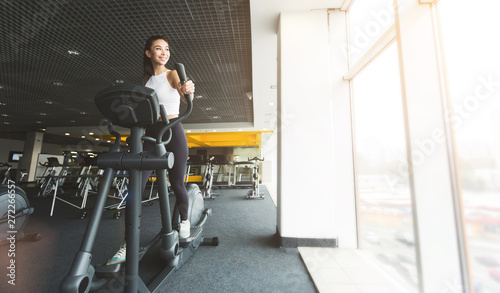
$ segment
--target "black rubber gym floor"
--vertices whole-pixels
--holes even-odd
[[[276,208],[263,185],[266,196],[264,200],[246,200],[247,189],[224,189],[216,190],[220,194],[217,199],[204,201],[206,206],[212,208],[213,213],[205,225],[204,232],[205,237],[219,236],[220,244],[216,247],[201,247],[193,257],[176,272],[161,292],[193,293],[198,292],[269,292],[274,293],[295,292],[300,293],[317,292],[301,260],[297,248],[279,248],[279,240],[276,234]],[[75,255],[78,250],[86,227],[87,219],[80,219],[82,211],[57,201],[53,217],[49,216],[52,203],[52,197],[38,199],[31,197],[37,193],[36,187],[21,186],[30,197],[30,203],[35,209],[24,231],[42,233],[42,239],[38,242],[19,242],[15,244],[15,256],[9,255],[10,246],[0,246],[0,262],[3,266],[0,280],[0,292],[59,292],[58,286],[68,271]],[[93,264],[103,263],[116,252],[123,239],[124,219],[113,219],[113,211],[105,211],[93,252]],[[144,205],[142,210],[141,243],[145,243],[157,233],[160,225],[159,220],[158,201],[150,205]],[[153,250],[141,263],[142,277],[146,280],[159,270],[161,259],[153,255],[157,251]],[[9,285],[8,267],[11,261],[15,261],[15,285]],[[106,288],[100,292],[121,292],[122,290],[115,288]],[[91,195],[87,206],[92,207],[95,196]],[[66,190],[67,194],[75,194],[70,190]]]

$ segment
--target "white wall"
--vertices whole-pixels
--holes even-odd
[[[282,114],[278,122],[278,225],[281,236],[293,238],[334,239],[337,235],[335,223],[335,210],[332,181],[334,173],[333,132],[333,119],[328,22],[327,9],[321,10],[287,13],[282,13],[280,18],[278,40],[278,113]]]

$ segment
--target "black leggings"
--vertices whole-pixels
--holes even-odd
[[[168,174],[171,187],[175,195],[177,204],[182,221],[187,220],[188,218],[188,213],[189,201],[187,191],[184,182],[186,168],[186,164],[188,157],[188,148],[187,141],[182,124],[178,122],[172,129],[172,137],[170,141],[166,146],[167,151],[174,153],[175,162],[173,168],[168,170]],[[146,131],[146,136],[156,138],[158,133],[164,125],[163,123],[157,123],[145,129]],[[152,172],[151,170],[144,170],[143,172],[142,190],[144,191],[148,180]],[[144,142],[144,151],[154,151],[154,144],[149,142]],[[164,140],[168,139],[169,131],[166,131],[163,137]],[[170,120],[170,122],[174,122],[176,118]]]

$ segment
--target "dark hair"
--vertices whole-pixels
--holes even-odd
[[[163,40],[168,43],[169,43],[166,37],[161,35],[156,35],[148,38],[146,41],[143,53],[143,80],[145,85],[149,79],[154,73],[153,67],[151,61],[151,59],[147,56],[145,52],[146,50],[151,51],[151,47],[153,42],[157,40]]]

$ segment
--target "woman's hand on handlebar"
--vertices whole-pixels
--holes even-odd
[[[181,85],[180,81],[178,84],[178,91],[184,95],[188,95],[187,94],[191,95],[191,99],[192,101],[194,96],[193,94],[195,90],[195,86],[193,82],[190,80],[188,80],[188,81]]]

